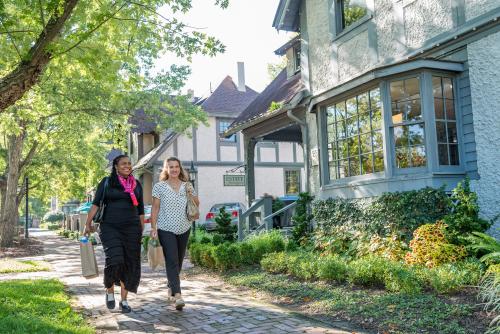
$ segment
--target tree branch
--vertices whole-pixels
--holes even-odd
[[[44,71],[51,58],[51,55],[47,48],[59,35],[65,23],[69,18],[79,0],[65,0],[62,6],[62,11],[56,10],[38,37],[26,56],[22,57],[21,63],[9,73],[0,79],[0,113],[13,104],[23,96],[26,91],[30,90],[32,86],[36,84]]]
[[[53,57],[51,58],[54,58],[66,53],[77,47],[83,42],[87,39],[97,30],[104,24],[108,21],[116,14],[122,9],[125,7],[126,3],[123,4],[123,5],[118,8],[115,12],[106,17],[103,21],[98,24],[92,29],[84,34],[85,37],[84,37],[74,44],[67,49],[57,54]]]
[[[36,33],[36,31],[32,30],[9,30],[11,31],[3,30],[5,31],[0,31],[0,35],[4,34],[21,33]]]
[[[10,39],[11,43],[15,49],[19,57],[19,59],[22,59],[22,57],[18,47],[17,46],[13,37],[7,30],[3,22],[0,17],[0,22],[4,28],[4,31],[5,29],[7,35],[9,36],[9,41]]]
[[[38,0],[40,12],[40,20],[41,18],[42,26],[44,27],[46,26],[45,19],[43,11],[42,0]]]

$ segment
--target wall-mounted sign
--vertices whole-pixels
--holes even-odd
[[[312,148],[310,152],[311,164],[313,166],[318,166],[319,164],[319,149],[317,148]]]
[[[224,185],[225,186],[245,186],[245,175],[243,174],[241,175],[223,175]]]

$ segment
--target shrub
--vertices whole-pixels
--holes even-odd
[[[224,207],[221,207],[218,214],[215,218],[215,222],[217,223],[216,232],[221,235],[224,241],[228,241],[230,242],[235,241],[236,237],[237,227],[231,223],[232,219],[231,214],[226,211]]]
[[[255,253],[253,247],[247,243],[243,242],[234,244],[238,247],[241,261],[242,264],[252,265],[251,264],[257,263],[256,259],[255,258]]]
[[[382,235],[388,235],[392,233],[396,233],[400,234],[406,238],[406,240],[410,240],[413,233],[418,227],[426,223],[441,219],[450,212],[450,201],[443,187],[438,189],[427,187],[422,189],[410,191],[386,193],[374,199],[368,207],[366,214]]]
[[[220,234],[216,233],[212,235],[212,244],[216,246],[222,244],[224,241],[224,236]]]
[[[340,198],[331,198],[324,200],[318,200],[314,201],[312,207],[313,215],[317,223],[318,228],[324,235],[328,235],[334,232],[335,227],[341,226],[356,227],[364,221],[363,212],[354,200],[348,200]]]
[[[479,260],[486,263],[500,263],[500,243],[494,238],[486,234],[479,232],[472,232],[472,235],[468,236],[467,239],[470,244],[467,248],[475,252],[483,255]]]
[[[64,218],[64,213],[62,212],[52,211],[46,213],[43,218],[43,222],[50,223],[55,222],[59,222],[63,220]]]
[[[367,256],[351,262],[348,268],[348,275],[347,279],[349,283],[358,285],[380,287],[384,286],[384,277],[388,261],[388,260],[379,257],[373,256]]]
[[[484,306],[484,310],[488,312],[492,312],[498,315],[491,321],[489,330],[485,333],[498,333],[498,329],[500,326],[500,313],[499,315],[500,307],[500,264],[490,266],[486,275],[482,279],[479,286],[479,293],[478,298],[482,301]]]
[[[341,282],[346,280],[347,272],[347,264],[339,256],[333,255],[327,255],[319,258],[317,268],[317,277],[322,280],[331,281]]]
[[[221,271],[224,271],[230,269],[235,268],[239,266],[241,262],[240,252],[239,247],[234,244],[224,243],[217,246],[212,249],[212,255],[215,262],[215,267]]]
[[[304,241],[308,234],[310,230],[310,226],[313,216],[309,212],[309,206],[313,199],[313,197],[308,192],[304,192],[299,194],[299,199],[297,200],[297,204],[295,208],[295,213],[291,219],[293,223],[292,236],[293,240],[298,243]]]
[[[61,228],[61,225],[59,221],[55,222],[48,222],[40,224],[40,228],[50,230],[57,230]]]
[[[260,263],[262,268],[266,271],[273,273],[288,273],[288,261],[290,256],[289,253],[283,252],[277,253],[270,253],[265,255],[262,259]]]
[[[418,228],[414,233],[414,237],[410,244],[411,252],[407,253],[405,257],[406,264],[422,264],[428,267],[434,267],[446,263],[455,262],[465,257],[467,253],[466,252],[465,247],[455,245],[448,243],[445,234],[446,225],[441,220],[434,224],[425,224]]]
[[[476,285],[479,283],[480,279],[484,272],[484,266],[476,259],[467,259],[467,260],[455,263],[449,263],[433,268],[419,268],[419,275],[426,283],[429,286],[438,293],[444,294],[445,293],[453,293],[459,291],[467,286]]]
[[[246,241],[254,250],[254,259],[255,263],[259,263],[262,258],[264,254],[275,252],[280,252],[284,250],[286,242],[282,234],[278,231],[272,231],[250,236]]]
[[[422,289],[423,283],[415,269],[407,266],[399,262],[393,261],[389,261],[386,270],[384,274],[384,285],[387,290],[393,292],[400,292],[408,294],[415,294],[420,293]]]
[[[459,243],[464,241],[461,236],[468,234],[475,231],[480,232],[486,231],[491,225],[489,221],[479,218],[479,207],[477,203],[477,194],[470,190],[470,182],[469,178],[465,178],[465,180],[458,183],[457,187],[453,190],[451,198],[453,203],[452,212],[445,217],[444,216],[444,221],[447,225],[447,231],[449,239],[454,243]]]
[[[362,257],[371,254],[375,254],[394,261],[402,261],[409,250],[409,248],[407,244],[398,234],[394,233],[386,237],[382,237],[378,234],[374,235],[367,241],[361,239],[358,245],[357,250],[357,256]]]

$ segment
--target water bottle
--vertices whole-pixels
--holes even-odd
[[[83,243],[88,243],[88,238],[86,236],[82,236],[80,239],[80,242]]]

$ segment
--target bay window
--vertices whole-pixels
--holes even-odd
[[[373,178],[388,177],[410,173],[445,172],[443,171],[460,172],[461,161],[459,156],[460,148],[458,115],[456,108],[453,78],[445,75],[424,71],[413,75],[397,77],[381,81],[378,85],[329,104],[324,107],[325,114],[321,121],[325,138],[322,145],[326,145],[321,165],[324,170],[322,175],[332,183],[342,184],[341,179],[373,174]]]

